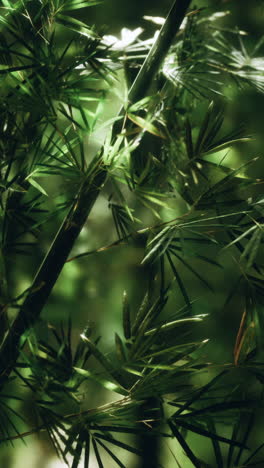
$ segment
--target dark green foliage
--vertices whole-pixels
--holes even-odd
[[[3,0],[0,15],[0,77],[1,81],[0,114],[0,215],[1,231],[0,254],[0,371],[0,442],[4,444],[40,432],[47,433],[58,455],[73,468],[88,467],[93,454],[99,467],[106,467],[105,456],[114,466],[127,467],[126,452],[149,467],[166,466],[167,461],[148,460],[152,441],[157,455],[157,442],[163,438],[172,446],[177,467],[187,462],[195,467],[242,467],[262,463],[263,445],[257,438],[258,412],[263,413],[263,224],[264,206],[262,176],[249,171],[259,158],[251,157],[239,164],[227,152],[253,140],[244,124],[232,129],[228,120],[228,102],[224,92],[235,93],[246,85],[263,94],[262,38],[248,53],[241,30],[220,27],[226,13],[219,14],[192,6],[190,0],[175,0],[157,38],[140,40],[141,31],[130,32],[132,38],[127,44],[115,42],[75,15],[75,10],[97,6],[101,1],[70,0],[20,1]],[[141,278],[137,279],[138,295],[124,291],[119,330],[111,330],[115,343],[115,348],[105,352],[104,339],[97,336],[96,327],[91,321],[76,338],[74,315],[57,327],[42,316],[65,263],[83,258],[89,264],[90,258],[123,247],[140,251]],[[234,278],[225,295],[225,308],[238,307],[236,323],[224,317],[219,325],[234,336],[233,356],[227,360],[208,355],[207,316],[215,310],[212,298],[219,293],[217,282],[231,274]],[[70,255],[93,207],[103,194],[107,200],[116,233],[106,245]],[[120,81],[126,88],[125,75],[133,74],[134,68],[140,69],[132,85],[119,102],[119,112],[107,119],[108,100],[113,90],[120,96]],[[29,286],[20,291],[15,281],[25,273],[23,262],[26,255],[31,259],[30,268],[38,270]],[[107,404],[90,407],[86,392],[88,385],[103,389],[107,395]],[[211,459],[192,440],[210,441]],[[28,399],[32,405],[29,416],[20,403]]]

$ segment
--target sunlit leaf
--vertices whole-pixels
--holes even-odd
[[[150,121],[146,120],[139,116],[131,113],[128,113],[128,118],[134,123],[144,130],[156,136],[164,139],[166,138],[164,134],[153,124]]]

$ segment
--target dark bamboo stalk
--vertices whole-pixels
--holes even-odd
[[[25,332],[33,327],[47,301],[50,294],[80,232],[94,204],[107,177],[107,169],[100,159],[95,169],[83,183],[69,212],[62,224],[51,246],[38,271],[27,296],[8,332],[0,350],[1,380],[2,387],[16,363],[23,345],[22,338]],[[169,49],[192,0],[176,0],[173,5],[155,43],[149,53],[129,93],[129,99],[132,104],[145,96],[153,79]],[[117,132],[114,130],[114,139]]]
[[[24,333],[34,325],[52,290],[72,248],[95,202],[106,177],[106,169],[99,163],[94,172],[85,179],[71,208],[64,220],[32,283],[30,290],[20,309],[18,314],[12,325],[6,338],[1,347],[0,360],[2,378],[9,375],[19,355],[22,344],[20,340]]]
[[[153,45],[135,80],[129,92],[129,101],[132,103],[136,102],[141,99],[146,95],[153,80],[169,50],[176,35],[179,30],[183,20],[190,5],[192,0],[176,0],[173,5],[161,29],[157,39]]]

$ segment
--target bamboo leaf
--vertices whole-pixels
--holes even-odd
[[[103,434],[98,433],[94,433],[94,437],[104,440],[118,447],[122,448],[127,451],[128,451],[137,455],[141,455],[141,451],[132,446],[118,440],[111,436],[101,435]]]
[[[196,142],[195,149],[194,151],[196,155],[199,155],[202,150],[203,145],[205,140],[207,136],[207,132],[213,112],[214,106],[213,100],[209,106],[206,114],[201,126],[198,137]]]
[[[173,434],[186,454],[188,458],[193,464],[194,468],[202,468],[202,464],[201,463],[194,454],[182,435],[178,430],[176,427],[177,426],[170,421],[168,423],[171,430]]]
[[[183,282],[173,262],[169,253],[168,251],[166,254],[169,261],[169,263],[175,278],[177,282],[181,292],[189,309],[193,308],[192,307],[189,297]]]
[[[61,8],[61,11],[70,11],[78,9],[86,8],[88,7],[97,5],[102,4],[102,0],[66,0],[63,4]]]
[[[211,440],[218,441],[225,443],[229,445],[233,445],[239,447],[245,447],[242,443],[220,436],[212,432],[205,429],[200,425],[199,426],[192,424],[188,422],[177,419],[175,422],[180,426],[181,426],[186,429],[196,433],[203,436],[210,438]]]
[[[131,113],[128,113],[128,117],[129,119],[143,130],[148,132],[156,136],[164,139],[166,138],[164,134],[153,124],[149,121],[141,117]]]
[[[113,382],[102,377],[90,371],[83,369],[75,367],[74,366],[74,370],[80,375],[86,378],[91,379],[101,384],[106,390],[115,392],[119,394],[126,395],[127,395],[127,392],[121,387]]]
[[[121,383],[122,380],[123,382],[123,376],[119,371],[119,370],[115,368],[109,359],[103,354],[102,354],[98,348],[89,338],[82,334],[81,337],[82,339],[86,344],[87,345],[94,356],[100,363],[103,367],[117,382]],[[118,388],[121,393],[126,394],[125,388],[122,389],[121,386],[115,386],[115,384],[113,384],[114,388]],[[109,383],[109,386],[112,387],[112,383]],[[83,371],[87,373],[89,372],[87,371]],[[81,370],[78,371],[81,372]]]
[[[81,432],[78,437],[76,446],[74,450],[74,456],[71,468],[78,468],[82,452],[83,448],[84,442],[83,434]],[[88,444],[89,442],[89,435],[85,434],[86,437],[88,437]]]
[[[124,347],[123,343],[121,339],[117,333],[115,333],[115,338],[116,352],[117,356],[120,361],[125,362],[126,360],[126,356]]]
[[[125,466],[111,450],[104,444],[103,443],[102,441],[98,440],[97,439],[97,443],[107,452],[117,465],[121,468],[126,468]]]
[[[252,140],[252,138],[248,137],[240,137],[242,138],[237,138],[220,144],[214,143],[216,144],[206,151],[203,152],[203,155],[207,155],[221,151],[234,145],[235,144],[240,143],[244,143],[248,142]]]
[[[220,444],[218,439],[212,438],[211,439],[215,455],[215,459],[217,464],[217,468],[224,468],[224,463]],[[207,429],[209,433],[211,433],[215,434],[216,432],[216,430],[214,422],[211,418],[207,422]]]
[[[154,334],[157,332],[166,332],[174,328],[185,325],[191,323],[196,323],[202,321],[206,315],[206,314],[202,315],[181,319],[166,323],[162,324],[161,326],[147,331],[144,335],[147,336]]]
[[[126,339],[130,339],[131,335],[130,315],[130,307],[128,302],[127,295],[126,291],[124,291],[123,296],[123,325],[124,335]]]
[[[91,38],[98,38],[95,32],[90,28],[83,22],[72,17],[64,15],[60,13],[56,15],[56,22],[74,31],[86,36],[86,37]]]
[[[37,189],[37,190],[43,194],[43,195],[48,196],[47,192],[45,190],[34,178],[30,177],[27,180],[29,181],[31,185]]]
[[[99,468],[104,468],[104,465],[103,465],[101,457],[98,449],[97,444],[93,436],[92,441],[93,447],[96,458],[98,465]]]

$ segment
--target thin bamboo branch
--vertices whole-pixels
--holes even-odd
[[[8,332],[0,350],[0,362],[1,368],[0,375],[2,388],[15,365],[24,344],[23,336],[36,322],[52,290],[76,240],[107,178],[107,169],[100,158],[94,170],[83,183],[70,210],[62,224],[51,246],[38,271],[27,296]],[[129,100],[132,104],[145,96],[170,47],[175,36],[178,31],[192,0],[175,0],[157,39],[149,53],[129,93]],[[114,131],[114,138],[118,131]]]

